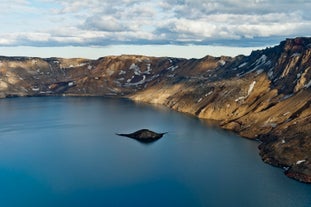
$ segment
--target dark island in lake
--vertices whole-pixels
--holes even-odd
[[[142,129],[135,132],[127,134],[122,134],[116,133],[117,135],[122,136],[128,137],[144,143],[150,143],[155,141],[163,137],[163,135],[167,133],[168,132],[162,133],[157,133],[147,129]]]

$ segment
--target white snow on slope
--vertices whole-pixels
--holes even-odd
[[[141,73],[140,68],[134,63],[132,63],[129,69],[132,70],[134,70],[134,74],[136,75],[140,75]]]
[[[249,87],[247,96],[251,95],[250,94],[253,90],[256,83],[256,81],[253,81],[250,85]]]
[[[266,63],[267,59],[267,56],[263,54],[259,59],[257,59],[255,63],[257,64],[255,65],[260,65]]]
[[[223,60],[219,60],[218,63],[222,66],[223,66],[227,63]]]
[[[171,71],[172,71],[172,72],[176,70],[179,66],[178,65],[176,66],[172,65],[174,66],[170,66],[170,67],[166,69]]]
[[[119,72],[119,76],[120,75],[126,74],[126,71],[122,70]]]
[[[311,79],[305,86],[305,88],[309,88],[311,85]]]
[[[253,81],[249,86],[249,88],[246,96],[242,96],[234,100],[237,102],[241,100],[243,100],[247,98],[251,93],[253,90],[256,83],[256,81]]]
[[[147,70],[143,73],[146,74],[151,74],[152,68],[151,70],[151,65],[149,62],[147,65]]]
[[[130,83],[131,80],[131,79],[129,79],[130,81],[127,81],[129,82],[125,85],[131,86],[135,86],[144,84],[146,81],[146,77],[147,76],[143,75],[143,79],[139,81],[134,83]]]
[[[298,165],[304,162],[306,162],[306,160],[299,160],[295,163]]]
[[[242,63],[242,64],[237,67],[240,68],[241,68],[245,66],[246,64],[247,66],[247,62],[246,62]]]

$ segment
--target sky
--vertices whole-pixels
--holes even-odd
[[[191,58],[199,58],[208,55],[218,56],[225,55],[234,56],[240,54],[248,54],[253,50],[275,45],[287,38],[293,38],[299,36],[311,36],[311,0],[165,0],[64,0],[0,0],[0,55],[10,56],[65,57],[77,57],[96,58],[109,55],[130,54],[137,54],[157,56],[169,56]]]

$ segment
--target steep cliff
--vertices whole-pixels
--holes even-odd
[[[311,38],[295,38],[284,41],[279,45],[274,47],[252,52],[250,56],[224,57],[215,57],[207,56],[201,59],[183,59],[164,57],[126,56],[114,56],[104,57],[97,60],[50,58],[46,59],[21,57],[0,57],[0,97],[23,96],[40,96],[64,94],[69,95],[81,95],[122,96],[138,101],[164,105],[175,110],[192,114],[201,118],[216,120],[222,128],[234,131],[244,137],[261,141],[259,148],[263,160],[268,163],[285,169],[285,175],[304,182],[311,182],[311,60]]]

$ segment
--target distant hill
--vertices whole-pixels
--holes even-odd
[[[234,131],[243,137],[260,140],[260,154],[265,162],[285,169],[285,174],[290,177],[301,181],[311,183],[311,42],[311,38],[301,37],[285,40],[277,46],[252,52],[250,56],[224,57],[217,57],[207,56],[201,59],[185,59],[166,57],[152,57],[128,55],[103,57],[97,60],[23,57],[0,57],[0,97],[29,96],[71,95],[78,96],[108,96],[127,97],[136,101],[163,105],[178,111],[191,114],[203,119],[211,119],[216,121],[222,128]]]

